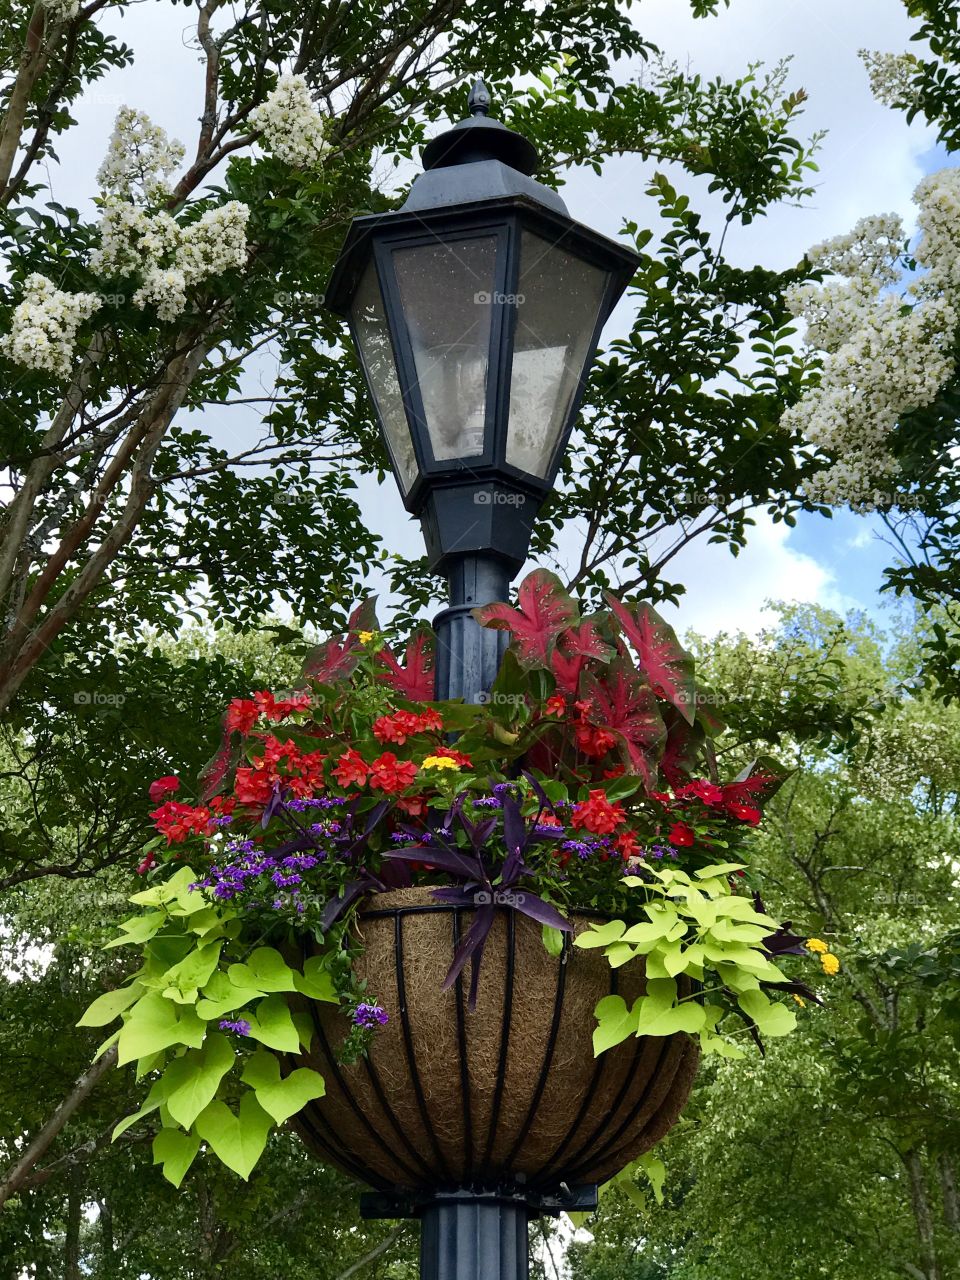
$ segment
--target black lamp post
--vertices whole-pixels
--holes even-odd
[[[571,219],[559,195],[532,179],[539,157],[532,143],[489,117],[490,94],[479,80],[469,95],[470,117],[430,142],[423,152],[424,169],[400,210],[354,220],[329,284],[325,305],[348,319],[406,508],[421,520],[431,567],[448,578],[450,607],[437,617],[437,696],[476,701],[491,687],[508,636],[478,627],[469,614],[474,607],[504,598],[526,557],[534,519],[554,480],[580,404],[583,386],[603,325],[639,264],[635,253]]]

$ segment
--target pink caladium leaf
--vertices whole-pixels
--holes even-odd
[[[198,779],[200,798],[204,803],[223,791],[227,780],[234,772],[241,756],[239,741],[235,741],[233,732],[226,727],[225,720],[220,745],[214,755],[202,769]]]
[[[348,620],[348,634],[344,637],[332,637],[315,648],[306,656],[300,676],[300,680],[314,680],[322,684],[328,684],[349,678],[358,665],[363,649],[359,636],[362,631],[376,632],[379,628],[375,607],[376,598],[372,596],[366,598],[355,607]]]
[[[473,615],[480,625],[511,632],[513,648],[520,663],[524,668],[548,667],[559,636],[565,630],[579,623],[579,609],[556,575],[545,569],[538,569],[529,574],[520,585],[518,593],[518,609],[503,603],[495,603],[473,610]]]
[[[640,667],[650,682],[656,694],[672,704],[689,724],[693,724],[696,711],[696,695],[693,657],[680,646],[673,628],[661,618],[647,602],[641,602],[630,609],[608,593],[606,598],[625,635],[635,649]]]
[[[583,669],[589,659],[606,663],[613,658],[615,650],[602,638],[599,618],[583,620],[577,627],[565,629],[558,637],[556,647],[551,657],[551,667],[559,688],[572,694],[577,691]]]
[[[675,708],[669,708],[664,717],[667,727],[667,736],[660,764],[661,770],[669,785],[675,789],[685,784],[695,771],[701,755],[705,734],[699,722],[690,725]]]
[[[655,783],[657,766],[666,735],[666,729],[652,688],[630,663],[618,656],[601,676],[586,671],[581,684],[581,700],[587,721],[616,734],[620,741],[624,760],[631,772],[641,775],[649,787]]]
[[[425,625],[418,629],[408,643],[405,651],[402,666],[389,648],[384,647],[378,655],[386,669],[379,673],[379,678],[409,701],[431,701],[434,697],[434,649],[435,635],[431,627]]]

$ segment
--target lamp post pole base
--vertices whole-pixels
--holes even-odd
[[[598,1206],[597,1186],[592,1185],[569,1187],[563,1184],[556,1194],[525,1192],[522,1187],[500,1191],[478,1191],[465,1189],[427,1193],[366,1193],[361,1196],[361,1216],[366,1219],[421,1218],[420,1280],[529,1280],[529,1220],[542,1214],[556,1216],[563,1211],[590,1211]]]
[[[510,637],[507,632],[481,627],[472,616],[472,609],[493,602],[507,600],[513,572],[503,560],[489,555],[467,554],[454,561],[448,569],[450,606],[438,615],[434,621],[436,636],[436,697],[440,700],[462,697],[468,704],[482,702],[487,696],[496,676]]]

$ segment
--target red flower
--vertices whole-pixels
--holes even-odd
[[[603,770],[603,774],[602,775],[604,779],[613,779],[623,776],[625,772],[625,767],[621,764]]]
[[[402,798],[396,802],[397,808],[412,817],[421,817],[425,815],[427,811],[427,802],[424,796],[418,795]]]
[[[590,791],[588,800],[575,805],[572,816],[572,825],[578,829],[584,828],[595,834],[611,834],[625,819],[625,812],[619,803],[611,804],[602,788]]]
[[[561,694],[555,694],[547,699],[544,710],[546,715],[563,715],[566,710],[566,698]]]
[[[195,807],[173,801],[168,801],[149,814],[154,820],[157,830],[166,837],[168,846],[175,843],[180,843],[193,834],[203,835],[209,833],[211,814],[207,807]]]
[[[370,782],[372,787],[390,794],[400,791],[413,782],[417,772],[417,766],[411,761],[399,761],[393,752],[385,752],[373,762],[370,768]]]
[[[739,820],[754,826],[758,825],[762,816],[761,811],[755,807],[734,801],[727,801],[724,807],[727,813]]]
[[[420,733],[441,731],[443,726],[442,719],[435,710],[429,709],[421,714],[405,711],[400,711],[390,715],[379,717],[372,726],[374,735],[380,742],[392,742],[402,746],[409,737]]]
[[[308,709],[311,702],[310,695],[305,692],[296,692],[289,698],[277,700],[271,691],[261,691],[253,694],[253,699],[260,713],[271,720],[278,721],[285,718],[296,711]]]
[[[452,759],[457,764],[461,767],[468,768],[472,768],[472,762],[469,756],[452,748],[440,746],[432,753],[436,756]]]
[[[166,795],[177,793],[181,782],[176,775],[169,775],[160,778],[151,783],[148,792],[150,800],[155,803],[160,803]]]
[[[563,826],[562,822],[558,819],[554,813],[548,811],[542,813],[537,820],[539,825],[561,828]]]
[[[593,758],[599,758],[606,754],[615,744],[617,740],[615,735],[608,731],[586,723],[581,723],[576,726],[576,737],[578,748],[586,755]]]
[[[693,845],[695,838],[695,834],[691,828],[686,824],[682,822],[677,822],[672,827],[667,836],[667,840],[671,845],[684,847]]]
[[[653,791],[649,793],[651,799],[655,800],[664,805],[670,805],[672,797],[667,793]]]
[[[227,709],[224,722],[226,729],[231,732],[236,731],[244,736],[248,734],[258,719],[260,714],[259,708],[253,700],[237,698],[232,700]]]
[[[259,805],[266,804],[270,797],[274,780],[270,771],[266,769],[243,767],[236,770],[234,790],[237,801],[244,805]]]
[[[370,767],[354,749],[348,749],[340,758],[333,772],[333,776],[340,785],[345,788],[355,785],[364,785],[370,772]]]
[[[137,875],[143,875],[156,863],[156,853],[152,849],[137,866],[136,871]]]
[[[705,779],[700,779],[692,782],[680,788],[676,793],[678,798],[683,798],[694,796],[706,804],[712,806],[722,803],[724,798],[723,791],[719,786]]]
[[[635,832],[631,831],[621,833],[617,836],[614,842],[622,857],[625,861],[632,857],[636,856],[640,847],[639,839]]]

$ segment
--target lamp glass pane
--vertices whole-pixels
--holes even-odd
[[[557,443],[565,429],[583,369],[593,354],[592,339],[608,280],[608,273],[525,229],[521,234],[520,263],[517,291],[517,318],[512,373],[505,461],[529,474],[545,479]]]
[[[409,334],[429,437],[436,461],[447,461],[480,456],[484,451],[487,388],[496,245],[493,235],[397,248],[393,254],[403,318]]]
[[[402,492],[406,495],[416,478],[417,466],[412,437],[405,413],[398,376],[375,265],[372,258],[364,272],[351,307],[351,318],[366,379],[370,389]]]

